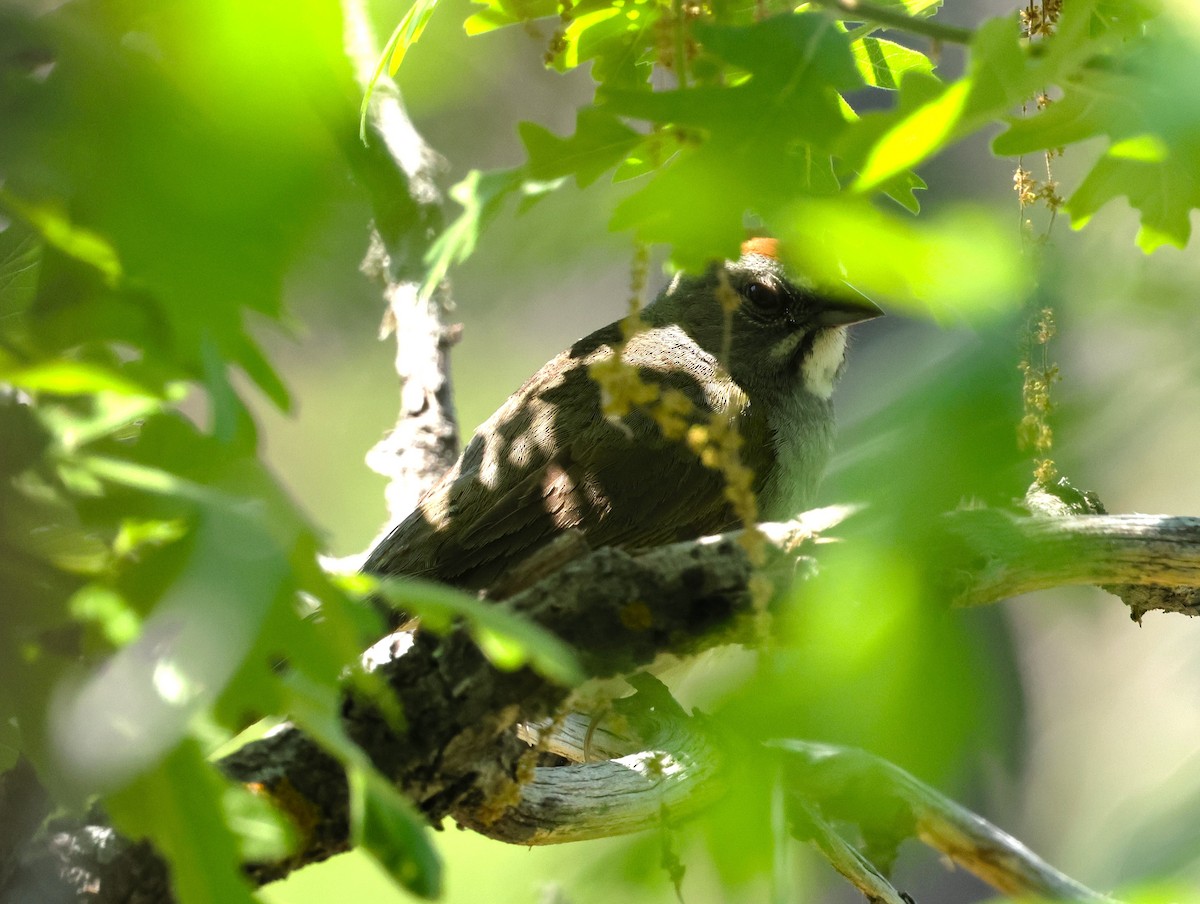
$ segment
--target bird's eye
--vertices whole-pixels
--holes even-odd
[[[773,315],[780,313],[787,303],[781,291],[765,283],[755,281],[745,286],[742,292],[743,296],[760,312]]]

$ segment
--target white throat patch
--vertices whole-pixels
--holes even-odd
[[[844,361],[846,346],[846,332],[844,327],[822,329],[817,337],[809,354],[802,363],[802,378],[804,387],[815,396],[827,400],[831,397],[836,376]]]

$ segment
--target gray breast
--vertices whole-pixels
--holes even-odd
[[[760,518],[764,520],[785,520],[812,507],[832,448],[834,429],[833,407],[831,402],[805,391],[789,394],[772,408],[770,423],[776,450],[776,467],[765,483],[759,495]]]

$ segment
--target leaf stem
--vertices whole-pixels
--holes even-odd
[[[687,86],[687,70],[685,24],[685,14],[683,0],[673,0],[674,24],[673,34],[674,42],[674,63],[677,80],[677,87],[684,90]]]
[[[845,14],[849,18],[875,23],[879,25],[925,36],[937,41],[964,45],[970,44],[974,36],[974,32],[968,29],[910,16],[860,0],[811,0],[816,5]]]

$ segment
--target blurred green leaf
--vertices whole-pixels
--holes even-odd
[[[571,648],[546,630],[506,609],[444,585],[416,579],[380,579],[376,591],[397,609],[420,617],[426,629],[445,632],[458,617],[464,619],[482,650],[498,668],[511,670],[528,665],[546,678],[568,687],[580,685],[586,677]]]
[[[111,245],[99,235],[70,221],[66,215],[49,204],[38,205],[22,199],[4,187],[0,185],[0,207],[19,217],[38,232],[44,241],[73,258],[98,270],[110,283],[115,284],[122,276],[122,268],[117,254]]]
[[[119,372],[83,361],[58,359],[10,371],[0,368],[0,378],[12,385],[34,392],[45,392],[63,395],[80,395],[106,392],[130,396],[152,396],[156,393],[144,386],[135,383]]]
[[[130,838],[151,837],[170,865],[172,889],[180,904],[240,904],[251,904],[254,900],[248,882],[242,874],[237,840],[226,824],[222,803],[227,785],[206,761],[194,740],[185,740],[150,769],[119,791],[105,796],[105,809],[117,827]]]
[[[868,204],[814,200],[795,204],[778,230],[786,254],[793,256],[799,269],[819,283],[833,289],[846,283],[859,291],[945,322],[966,319],[983,320],[1018,308],[1025,295],[1025,277],[1014,234],[995,219],[971,209],[947,212],[936,220],[917,221],[886,213]]]
[[[351,767],[348,771],[351,801],[351,838],[353,843],[362,848],[400,885],[418,897],[432,900],[441,896],[441,863],[429,842],[427,825],[411,803],[397,792],[376,770]]]
[[[296,830],[292,823],[263,797],[253,793],[242,785],[229,783],[224,789],[221,804],[230,831],[237,840],[240,859],[244,862],[266,862],[282,860],[294,851],[298,840]]]
[[[304,729],[344,765],[350,787],[351,837],[365,848],[392,878],[413,893],[426,898],[436,898],[441,892],[441,862],[430,840],[428,826],[409,802],[400,795],[374,767],[364,752],[347,737],[341,723],[341,693],[335,688],[320,686],[299,675],[291,675],[285,680],[291,694],[287,709]]]
[[[73,686],[63,688],[51,727],[60,768],[70,779],[87,787],[111,787],[150,765],[182,738],[193,715],[212,704],[250,651],[271,608],[286,599],[289,570],[277,533],[286,527],[268,518],[268,509],[260,504],[214,504],[211,489],[195,493],[203,501],[185,565],[144,623],[139,637]],[[171,493],[187,483],[164,473],[128,465],[103,469],[107,480],[122,476],[142,491]],[[85,741],[72,727],[86,713],[91,729]]]
[[[190,1],[166,6],[69,4],[41,17],[18,4],[1,12],[5,59],[20,59],[30,46],[54,60],[53,77],[23,80],[0,104],[6,127],[0,139],[0,168],[5,174],[2,205],[31,223],[69,263],[45,263],[31,312],[47,340],[57,330],[63,346],[132,340],[148,361],[174,377],[199,377],[203,341],[214,342],[227,362],[242,366],[271,392],[243,321],[248,310],[279,319],[282,278],[332,184],[329,162],[336,146],[315,111],[345,109],[339,81],[340,31],[336,4],[318,4],[292,10],[287,17],[268,16],[259,4]],[[92,284],[71,269],[82,262],[103,277]]]
[[[107,641],[114,647],[123,646],[135,640],[141,629],[141,620],[138,615],[120,595],[110,588],[95,584],[87,584],[74,594],[68,604],[71,616],[81,623],[95,623],[103,633]]]
[[[481,34],[495,29],[536,19],[556,15],[559,9],[556,0],[476,0],[477,4],[484,7],[466,19],[464,25],[466,32],[471,35]]]

